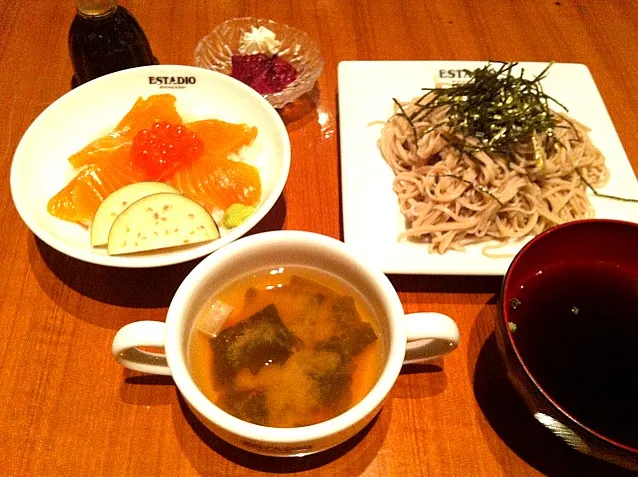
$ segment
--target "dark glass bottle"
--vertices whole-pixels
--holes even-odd
[[[115,0],[77,0],[77,12],[69,31],[69,49],[74,71],[73,86],[79,85],[103,75],[128,68],[157,64],[157,60],[153,55],[148,41],[142,29],[133,16],[123,7],[118,5]]]

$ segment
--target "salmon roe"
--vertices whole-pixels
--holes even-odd
[[[143,171],[146,175],[148,180],[161,180],[169,176],[182,166],[190,164],[202,156],[204,149],[204,142],[184,125],[165,122],[157,122],[150,128],[141,130],[134,136],[131,154],[131,160],[133,168]]]

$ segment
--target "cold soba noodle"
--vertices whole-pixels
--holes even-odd
[[[396,102],[395,113],[384,125],[378,144],[385,160],[396,174],[393,183],[406,224],[406,231],[399,237],[428,241],[431,251],[462,250],[465,245],[496,239],[502,244],[509,239],[537,234],[557,224],[593,216],[594,211],[586,195],[586,187],[605,185],[609,175],[602,153],[590,142],[587,127],[562,113],[552,111],[546,103],[551,99],[543,93],[540,83],[548,69],[531,81],[511,73],[514,64],[503,64],[497,71],[488,66],[473,71],[469,82],[444,89],[438,88],[407,103]],[[487,255],[492,245],[483,249]]]

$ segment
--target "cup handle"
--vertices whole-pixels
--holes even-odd
[[[167,363],[166,357],[164,353],[156,353],[139,349],[140,346],[164,347],[166,326],[164,322],[154,321],[138,321],[126,325],[117,332],[113,340],[112,349],[113,355],[119,364],[130,369],[146,373],[161,375],[172,375]]]
[[[407,343],[404,364],[415,363],[441,356],[454,350],[458,346],[460,339],[460,335],[459,330],[455,322],[449,317],[443,314],[432,312],[421,312],[406,314]]]

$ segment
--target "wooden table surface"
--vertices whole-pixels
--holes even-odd
[[[493,330],[501,278],[391,276],[407,312],[429,309],[455,317],[463,335],[460,349],[431,366],[404,369],[379,417],[355,438],[323,454],[297,459],[266,458],[237,450],[210,433],[188,412],[171,379],[144,376],[122,369],[111,356],[111,341],[118,327],[139,319],[163,320],[172,295],[195,262],[154,270],[123,270],[91,265],[69,258],[37,240],[20,219],[12,203],[8,175],[14,151],[26,128],[46,107],[69,90],[72,72],[67,49],[67,31],[74,15],[73,0],[0,0],[0,102],[1,106],[0,275],[0,476],[261,475],[272,473],[320,475],[420,476],[626,475],[621,470],[573,453],[531,419],[507,380],[497,354]],[[326,61],[315,106],[285,116],[292,147],[292,166],[283,197],[261,225],[261,229],[304,229],[342,239],[340,199],[337,99],[337,64],[343,60],[501,60],[577,62],[589,66],[633,166],[638,171],[638,6],[631,0],[528,0],[339,1],[318,0],[269,2],[184,0],[177,2],[121,0],[142,25],[161,63],[193,64],[193,50],[199,38],[225,19],[250,15],[277,20],[305,30],[319,43]]]

